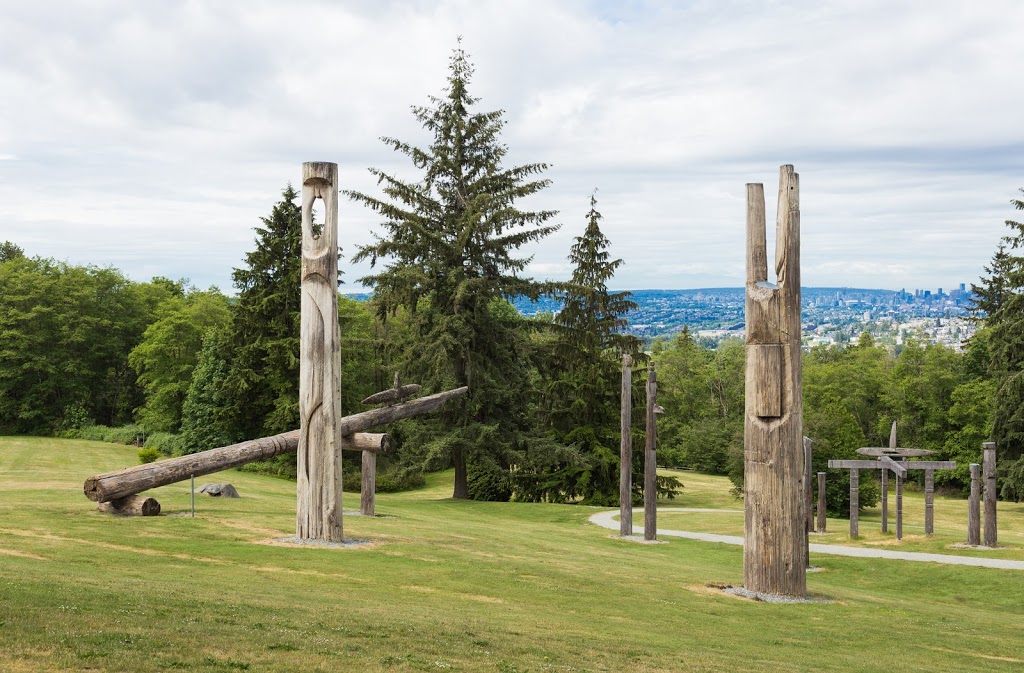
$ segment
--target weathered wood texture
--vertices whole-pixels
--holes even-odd
[[[84,482],[84,494],[91,500],[99,502],[112,500],[187,479],[192,475],[199,477],[297,450],[300,432],[296,430],[290,432],[179,457],[131,467],[90,477]],[[456,389],[390,406],[343,417],[339,425],[343,434],[342,448],[386,452],[389,446],[387,435],[359,432],[362,430],[406,418],[431,412],[450,399],[465,394],[468,387]]]
[[[934,531],[934,469],[926,469],[925,474],[925,535],[932,535]]]
[[[971,482],[970,493],[968,501],[968,544],[976,546],[981,544],[980,494],[981,468],[979,464],[971,463],[970,468]]]
[[[849,534],[851,539],[855,539],[859,537],[859,470],[853,467],[850,471],[850,532]]]
[[[852,460],[838,459],[828,461],[828,468],[848,469],[852,468],[863,469],[875,469],[892,470],[896,472],[918,469],[928,470],[945,469],[955,469],[956,461],[891,461],[887,462],[879,460]]]
[[[362,453],[361,476],[360,505],[360,513],[364,516],[375,516],[375,490],[377,466],[377,457],[376,453],[365,451]]]
[[[632,397],[632,357],[624,353],[622,360],[621,387],[620,432],[620,536],[632,536],[632,435],[631,431]]]
[[[983,446],[983,470],[984,486],[983,490],[984,508],[984,545],[991,547],[997,547],[997,527],[996,502],[997,498],[996,467],[996,443],[987,441]]]
[[[813,441],[809,438],[805,436],[803,439],[804,457],[804,496],[806,512],[806,532],[809,534],[805,536],[806,543],[805,546],[805,568],[811,568],[809,549],[810,541],[810,534],[814,529],[815,522],[813,512],[814,507],[813,498],[813,466],[812,462],[813,454]]]
[[[337,309],[338,265],[338,172],[336,164],[327,162],[308,162],[303,164],[302,197],[302,245],[299,401],[300,435],[297,453],[297,487],[296,538],[329,541],[343,541],[342,503],[341,436],[338,423],[341,418],[340,363],[340,340]],[[325,220],[319,233],[314,230],[313,207],[318,198],[323,200]]]
[[[826,533],[827,518],[826,499],[826,472],[817,472],[818,491],[817,514],[817,533]]]
[[[745,465],[744,588],[767,594],[802,596],[806,594],[807,517],[802,422],[799,178],[791,165],[781,166],[777,215],[775,268],[778,285],[768,283],[764,190],[761,184],[747,184],[746,373],[745,408]]]
[[[156,516],[160,514],[161,507],[158,501],[151,497],[139,495],[130,495],[123,498],[106,502],[98,502],[97,509],[102,512],[125,516]]]
[[[896,481],[896,540],[902,540],[903,526],[903,477],[898,475],[897,474]]]
[[[418,384],[408,384],[376,393],[362,400],[361,404],[369,405],[374,404],[391,403],[399,401],[417,393],[421,391],[422,386]]]
[[[880,474],[881,486],[881,529],[882,533],[888,532],[888,469],[883,469]]]
[[[656,451],[657,434],[656,423],[656,395],[657,387],[655,367],[652,360],[649,366],[646,388],[647,403],[646,408],[646,428],[644,466],[644,539],[650,541],[656,539],[657,523],[657,496]]]

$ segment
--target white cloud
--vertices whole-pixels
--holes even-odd
[[[993,251],[1024,173],[1024,131],[1018,121],[1024,93],[1011,85],[1024,52],[1019,32],[1024,6],[1015,2],[775,2],[640,3],[445,0],[441,2],[145,3],[110,0],[98,3],[7,3],[0,11],[0,89],[19,93],[0,100],[0,233],[35,254],[120,266],[137,278],[155,273],[228,287],[230,271],[251,246],[252,230],[306,160],[337,160],[344,187],[375,191],[366,166],[378,166],[414,179],[415,173],[377,140],[384,135],[425,142],[408,108],[441,91],[454,36],[461,35],[478,68],[473,88],[486,109],[504,108],[510,162],[550,161],[553,187],[523,205],[561,210],[562,231],[530,249],[533,273],[566,278],[570,240],[581,233],[589,195],[596,186],[613,255],[626,260],[614,284],[620,287],[685,287],[740,284],[743,277],[743,184],[762,180],[772,196],[779,163],[794,163],[802,178],[804,281],[816,285],[946,286],[975,278]],[[342,242],[347,253],[369,238],[376,219],[352,203],[342,202]],[[367,268],[347,267],[349,287]]]

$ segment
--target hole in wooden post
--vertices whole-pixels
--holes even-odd
[[[323,232],[325,220],[325,205],[322,197],[316,197],[311,205],[311,214],[310,219],[312,235],[314,240],[319,240]]]

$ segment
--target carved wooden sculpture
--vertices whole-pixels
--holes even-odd
[[[652,361],[649,366],[646,393],[647,400],[645,429],[646,433],[644,461],[644,539],[649,541],[656,540],[657,522],[657,493],[656,454],[657,437],[656,416],[659,408],[656,403],[656,391],[657,387],[655,367]]]
[[[981,544],[980,505],[980,497],[981,465],[972,462],[969,467],[970,468],[971,482],[970,493],[968,501],[968,545],[977,546]]]
[[[297,464],[298,465],[296,538],[329,541],[343,541],[341,490],[342,486],[340,418],[340,342],[337,308],[338,254],[338,164],[323,162],[303,163],[302,200],[302,249],[299,406],[300,416],[300,433]],[[313,204],[317,198],[323,199],[325,220],[319,232],[314,231]]]
[[[632,357],[625,353],[622,357],[621,390],[620,432],[620,536],[632,536],[632,440],[631,425],[632,403]]]
[[[778,285],[768,284],[764,189],[762,184],[747,184],[746,366],[744,588],[761,593],[800,596],[806,595],[805,563],[807,526],[801,395],[800,243],[799,180],[791,164],[780,167],[775,266]]]
[[[997,528],[996,505],[997,496],[996,469],[996,442],[985,442],[983,446],[983,469],[984,487],[983,491],[984,503],[984,545],[991,547],[997,546]]]

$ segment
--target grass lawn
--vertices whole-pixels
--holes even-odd
[[[813,561],[825,571],[807,576],[810,592],[834,600],[832,604],[771,605],[726,597],[706,586],[742,582],[742,555],[739,547],[678,539],[656,546],[614,540],[609,531],[585,523],[595,509],[573,506],[452,501],[450,472],[432,476],[425,490],[378,497],[379,518],[345,517],[346,535],[374,541],[362,549],[296,548],[266,544],[294,531],[294,483],[235,471],[201,478],[197,483],[229,481],[242,493],[239,501],[197,497],[197,519],[188,518],[188,483],[153,490],[167,517],[115,518],[99,514],[80,492],[85,476],[135,463],[135,449],[92,442],[35,438],[0,438],[0,671],[487,671],[491,672],[568,671],[1020,671],[1024,665],[1024,572],[819,556]],[[686,473],[680,506],[740,509],[723,479]],[[714,519],[715,532],[733,532],[735,513],[673,514],[661,519],[663,528],[678,519],[683,530]],[[1023,516],[1000,507],[1001,538],[1013,544]],[[956,528],[955,501],[940,519],[937,501],[937,528]]]

